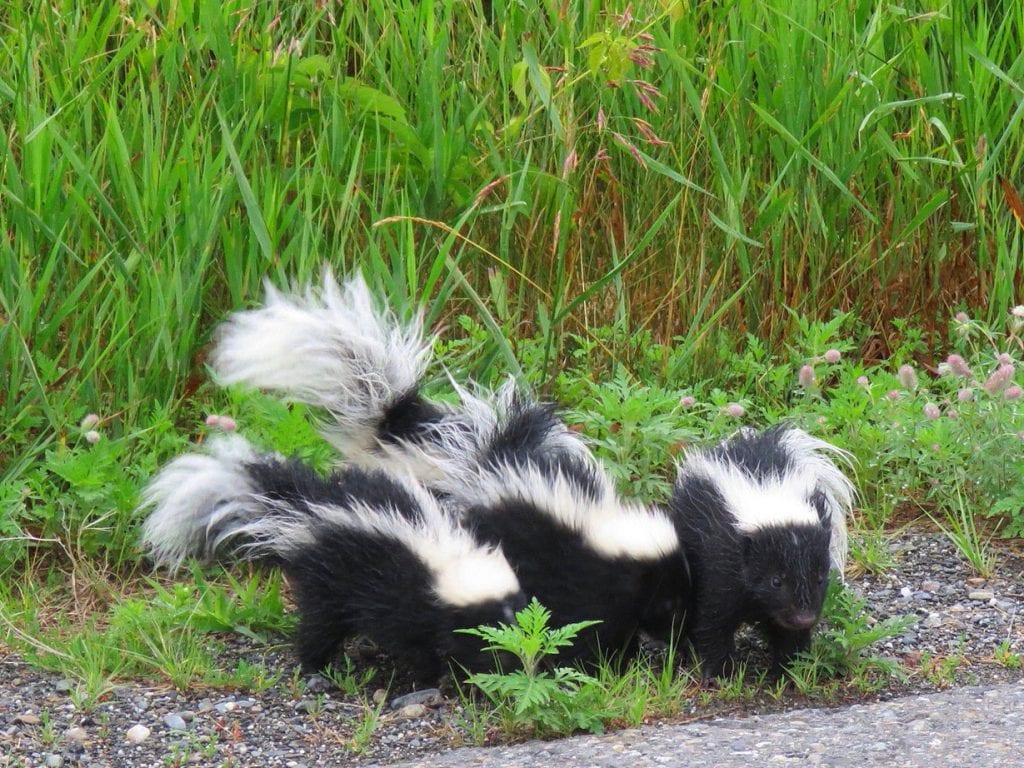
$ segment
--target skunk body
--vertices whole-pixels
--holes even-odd
[[[411,474],[448,502],[482,545],[500,547],[514,569],[526,596],[536,596],[551,612],[556,625],[586,619],[601,620],[579,652],[613,654],[629,648],[638,625],[663,630],[677,620],[686,594],[687,568],[674,526],[663,512],[622,502],[584,442],[563,423],[553,405],[535,402],[509,383],[496,393],[477,395],[458,387],[459,406],[439,405],[422,396],[421,383],[433,346],[424,339],[421,319],[402,325],[393,313],[377,308],[364,282],[357,276],[339,286],[328,273],[321,288],[309,288],[301,295],[284,295],[269,287],[265,307],[234,315],[222,330],[211,360],[221,380],[273,390],[328,411],[322,433],[350,462]]]
[[[688,571],[675,529],[666,514],[642,505],[625,503],[615,493],[610,478],[558,418],[554,408],[505,391],[492,429],[479,431],[479,451],[475,456],[451,461],[437,486],[462,510],[462,519],[482,543],[501,547],[527,595],[535,595],[552,613],[554,625],[593,619],[601,621],[582,636],[580,644],[567,656],[589,660],[600,654],[610,657],[632,651],[638,628],[664,630],[680,619],[688,587]]]
[[[156,562],[174,567],[191,555],[207,559],[219,555],[279,564],[293,588],[300,619],[295,642],[300,660],[307,669],[326,667],[345,638],[358,633],[375,641],[382,649],[409,664],[421,679],[438,679],[451,661],[471,669],[487,669],[493,658],[479,651],[479,640],[453,630],[510,621],[525,601],[512,569],[498,547],[481,546],[451,519],[435,498],[416,484],[382,472],[350,468],[325,479],[300,463],[257,452],[240,437],[215,440],[208,453],[184,455],[168,464],[147,488],[143,504],[154,507],[144,525],[144,541]]]
[[[798,652],[809,649],[812,629],[819,619],[826,592],[830,566],[842,571],[846,553],[846,515],[852,503],[852,486],[830,457],[842,451],[795,428],[781,425],[759,433],[749,429],[712,448],[689,453],[681,465],[670,507],[690,566],[692,582],[685,629],[701,665],[706,681],[727,672],[735,650],[733,635],[742,623],[754,623],[764,631],[771,647],[775,671],[779,671]]]

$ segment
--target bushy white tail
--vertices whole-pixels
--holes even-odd
[[[176,570],[189,557],[212,558],[218,548],[241,525],[262,515],[262,506],[255,498],[256,489],[245,466],[259,459],[259,455],[247,441],[237,435],[211,440],[207,452],[187,454],[174,459],[157,474],[144,491],[141,507],[153,509],[144,523],[142,541],[156,563]]]
[[[280,393],[287,398],[325,409],[330,417],[322,426],[323,435],[347,458],[356,461],[374,450],[377,426],[388,404],[417,387],[430,360],[432,344],[423,335],[422,316],[402,325],[392,311],[378,307],[363,278],[357,275],[339,285],[330,272],[325,270],[322,287],[308,286],[302,294],[286,294],[268,284],[263,308],[235,313],[221,329],[210,363],[224,384],[239,383]]]

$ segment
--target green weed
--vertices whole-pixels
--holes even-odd
[[[572,733],[577,730],[601,731],[603,726],[601,714],[588,708],[594,697],[592,693],[598,685],[597,679],[577,669],[561,666],[547,671],[540,666],[550,656],[569,646],[580,631],[598,622],[580,622],[552,629],[547,625],[551,614],[534,599],[527,607],[516,613],[516,625],[485,626],[457,631],[476,636],[485,641],[484,650],[512,654],[517,660],[520,668],[508,672],[476,673],[468,677],[466,682],[480,689],[492,703],[509,732],[525,730],[538,734]]]
[[[865,602],[834,580],[829,586],[823,613],[823,624],[815,634],[810,651],[801,654],[790,666],[787,673],[800,693],[808,693],[832,680],[845,679],[861,690],[875,690],[885,685],[889,678],[903,676],[898,662],[871,654],[870,647],[882,639],[897,636],[906,630],[914,621],[913,617],[889,618],[871,625]]]

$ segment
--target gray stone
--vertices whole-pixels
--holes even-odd
[[[406,706],[418,704],[433,707],[440,705],[443,701],[443,697],[437,688],[428,688],[397,697],[391,701],[390,708],[394,710],[401,709]]]
[[[305,680],[305,691],[308,693],[319,693],[333,690],[335,686],[327,679],[319,674],[314,674]]]
[[[171,713],[167,715],[162,719],[167,728],[173,731],[183,731],[187,730],[187,724],[183,717],[178,714]]]

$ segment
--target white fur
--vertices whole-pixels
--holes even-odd
[[[443,510],[436,499],[415,482],[404,482],[395,477],[416,500],[419,514],[409,519],[394,507],[373,507],[360,503],[343,507],[327,504],[309,505],[313,514],[323,520],[347,529],[395,541],[422,561],[434,577],[433,590],[445,604],[461,606],[504,597],[519,590],[518,580],[500,549],[481,546]],[[294,551],[312,543],[308,522],[304,525],[299,517],[282,525],[281,517],[254,521],[233,531],[255,541],[252,547],[255,553],[264,551],[279,552]],[[275,502],[264,500],[270,506]]]
[[[210,440],[207,454],[196,453],[180,456],[163,468],[144,490],[141,507],[154,507],[143,526],[143,543],[157,563],[176,569],[199,549],[211,524],[218,519],[243,513],[246,495],[254,490],[244,467],[245,463],[256,460],[257,454],[249,443],[239,436],[233,435]]]
[[[471,390],[450,381],[459,398],[459,405],[443,423],[434,430],[434,445],[420,452],[430,452],[421,461],[432,464],[431,473],[435,480],[433,484],[441,487],[444,491],[458,495],[463,491],[465,483],[476,483],[474,473],[478,471],[477,462],[499,432],[504,428],[512,415],[514,403],[523,396],[514,379],[510,377],[497,391]],[[547,456],[572,456],[585,460],[590,459],[590,452],[580,436],[560,423],[546,433],[541,444],[535,447],[532,455],[538,459]],[[407,445],[404,449],[411,457],[417,448]]]
[[[851,482],[829,455],[833,456],[850,468],[853,462],[851,454],[828,442],[812,436],[802,430],[790,429],[783,434],[783,443],[789,452],[805,470],[816,477],[819,490],[823,492],[830,506],[832,530],[830,553],[832,563],[841,573],[845,568],[848,551],[848,533],[846,521],[854,503],[855,489]]]
[[[778,445],[791,459],[794,471],[760,480],[728,460],[705,451],[689,453],[679,468],[680,479],[690,476],[703,477],[711,481],[722,495],[737,530],[744,532],[753,532],[767,527],[794,525],[819,525],[818,513],[810,502],[811,495],[817,490],[824,495],[829,511],[831,528],[830,559],[833,566],[842,571],[845,566],[848,543],[846,517],[853,504],[853,486],[836,464],[828,457],[829,453],[847,461],[850,454],[799,429],[789,429],[782,432]]]
[[[615,494],[610,481],[596,464],[591,467],[598,486],[597,500],[593,499],[581,490],[577,484],[560,472],[549,472],[532,463],[523,465],[473,466],[441,486],[464,506],[482,505],[491,506],[513,501],[520,501],[530,504],[566,528],[579,533],[594,551],[609,558],[625,558],[644,561],[660,558],[676,550],[680,544],[674,527],[664,513],[638,505],[623,503]]]
[[[268,283],[263,308],[235,313],[222,328],[210,362],[224,384],[241,383],[261,389],[274,390],[288,398],[326,409],[335,423],[323,426],[323,435],[345,455],[355,461],[372,450],[376,421],[386,406],[395,396],[410,390],[420,381],[431,356],[431,342],[424,339],[421,315],[403,325],[389,309],[378,309],[364,279],[358,274],[339,286],[330,272],[325,269],[322,288],[307,287],[302,295],[281,293]]]
[[[511,378],[495,393],[473,393],[453,383],[459,394],[463,429],[450,429],[443,436],[443,448],[437,453],[444,460],[435,486],[456,500],[463,507],[495,505],[516,500],[529,503],[567,529],[580,533],[593,550],[605,557],[644,560],[658,559],[676,550],[679,544],[675,528],[665,514],[643,506],[623,503],[616,494],[611,480],[593,457],[582,438],[560,422],[545,434],[542,443],[531,452],[535,459],[557,456],[576,458],[588,467],[597,487],[597,500],[592,499],[562,472],[542,470],[537,463],[492,465],[480,463],[481,455],[511,417],[516,399],[522,395]]]

